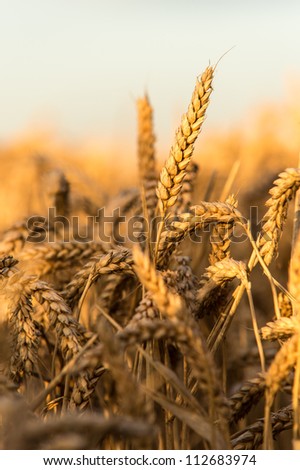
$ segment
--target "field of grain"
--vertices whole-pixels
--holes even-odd
[[[35,143],[40,152],[32,154],[27,142],[0,148],[2,172],[1,199],[0,280],[0,449],[187,449],[298,449],[300,445],[299,425],[300,349],[299,275],[300,265],[299,200],[300,174],[296,144],[290,137],[292,124],[285,115],[283,127],[281,109],[265,110],[247,136],[236,130],[226,134],[207,133],[201,150],[201,127],[210,125],[206,117],[212,96],[215,67],[209,66],[197,79],[190,103],[182,116],[167,158],[163,161],[157,156],[155,114],[147,95],[137,101],[137,142],[136,169],[132,169],[132,159],[119,168],[113,161],[82,155],[73,149]]]

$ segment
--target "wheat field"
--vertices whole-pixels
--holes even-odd
[[[200,161],[195,156],[195,144],[201,146],[201,132],[213,94],[215,67],[209,66],[198,78],[189,104],[179,123],[168,157],[161,163],[157,157],[154,111],[147,95],[137,100],[137,180],[129,163],[126,172],[101,167],[101,161],[81,162],[63,152],[57,157],[41,154],[22,160],[20,147],[0,150],[3,177],[0,252],[0,338],[0,449],[185,449],[299,449],[300,326],[300,235],[299,202],[300,172],[297,155],[288,147],[267,146],[265,134],[262,155],[273,155],[253,169],[250,157],[240,169],[237,155],[243,146],[236,135],[226,142],[215,137],[215,153],[211,157],[209,144]],[[109,186],[120,187],[120,191],[109,191]],[[253,144],[248,153],[258,151]]]

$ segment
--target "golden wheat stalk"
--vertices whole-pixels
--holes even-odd
[[[156,191],[158,199],[158,207],[161,219],[158,229],[156,238],[155,259],[157,258],[157,249],[167,210],[175,204],[182,187],[188,165],[191,159],[194,149],[194,144],[201,130],[202,125],[209,102],[210,95],[212,91],[212,83],[214,71],[214,67],[207,67],[203,74],[197,81],[187,113],[182,116],[181,125],[178,129],[175,135],[175,141],[171,148],[169,156],[160,174],[158,185]]]
[[[273,402],[275,396],[279,389],[281,384],[286,378],[295,365],[299,353],[298,348],[299,337],[299,333],[296,332],[293,336],[284,343],[277,353],[268,370],[265,377],[266,385],[266,403],[268,408],[270,408]]]
[[[269,265],[274,257],[278,254],[278,245],[287,216],[288,207],[288,203],[295,195],[300,186],[300,169],[296,168],[287,168],[284,172],[280,173],[278,179],[274,181],[274,186],[270,189],[271,198],[266,202],[266,206],[269,208],[263,219],[263,224],[260,237],[258,243],[258,247],[266,265]]]
[[[235,279],[240,280],[244,285],[247,281],[247,272],[246,265],[241,261],[237,261],[229,257],[223,259],[208,267],[206,269],[200,281],[200,286],[197,293],[197,301],[198,305],[197,312],[197,317],[201,318],[214,312],[216,314],[225,306],[227,299],[228,289],[229,283]]]
[[[157,182],[156,170],[155,151],[155,136],[153,130],[153,111],[147,95],[137,101],[138,117],[138,160],[140,181],[144,189],[145,200],[147,209],[148,222],[151,223],[154,217],[157,204],[156,188]]]
[[[186,173],[186,169],[191,159],[194,148],[194,144],[200,132],[205,116],[212,90],[212,83],[214,71],[213,67],[209,66],[197,81],[187,113],[184,114],[181,121],[181,125],[178,129],[175,136],[175,141],[171,148],[169,156],[161,172],[157,189],[157,194],[161,216],[164,217],[168,208],[174,205],[178,197]]]
[[[289,269],[288,276],[288,287],[290,292],[294,299],[292,302],[293,314],[298,317],[300,316],[300,311],[299,307],[300,303],[300,289],[299,285],[300,277],[300,237],[298,234],[298,238],[295,241],[294,248],[292,252]]]

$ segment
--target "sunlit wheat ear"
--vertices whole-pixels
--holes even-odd
[[[246,265],[241,261],[236,261],[231,258],[225,258],[220,261],[216,262],[212,266],[207,267],[200,282],[200,287],[197,293],[197,300],[199,304],[197,316],[202,317],[209,311],[209,305],[215,305],[215,311],[217,311],[216,307],[216,303],[214,300],[221,303],[221,299],[219,295],[219,290],[226,298],[226,293],[224,289],[231,280],[238,279],[245,285],[247,282],[247,272]]]
[[[30,295],[26,291],[26,282],[22,279],[22,275],[16,266],[18,262],[11,256],[7,256],[0,259],[0,292],[2,300],[7,301],[7,318],[12,336],[12,351],[10,365],[10,374],[15,381],[20,381],[26,375],[30,375],[36,371],[37,354],[38,350],[40,332],[37,324],[33,319],[33,309]]]
[[[292,316],[293,317],[284,317],[280,318],[273,322],[268,322],[267,325],[261,328],[261,333],[262,339],[266,340],[273,341],[281,339],[281,340],[285,340],[296,333],[300,331],[300,319],[296,317]]]
[[[292,316],[293,315],[293,311],[291,301],[287,295],[285,293],[279,292],[278,295],[278,304],[280,312],[281,317],[286,317],[288,318]]]
[[[288,285],[289,291],[292,295],[294,299],[292,302],[293,312],[294,316],[300,317],[300,237],[298,236],[291,256],[289,269],[288,276]]]
[[[34,320],[34,314],[32,306],[33,297],[41,306],[44,312],[45,318],[44,323],[55,329],[58,340],[58,346],[65,360],[72,358],[79,350],[79,339],[81,334],[70,310],[61,297],[49,286],[44,282],[39,281],[33,277],[27,276],[20,271],[9,278],[5,288],[6,294],[9,300],[9,310],[12,327],[16,337],[16,347],[12,358],[13,362],[12,367],[14,371],[14,362],[20,366],[15,370],[24,371],[30,374],[34,369],[34,365],[37,360],[37,353],[39,330],[37,323]]]
[[[176,317],[183,311],[183,303],[180,297],[171,293],[160,274],[156,270],[149,257],[143,254],[136,246],[133,251],[134,268],[142,284],[150,291],[155,302],[159,309],[166,315],[170,317]]]
[[[153,111],[147,95],[137,101],[138,119],[138,160],[140,181],[144,189],[144,193],[147,210],[148,221],[151,223],[154,217],[157,204],[156,188],[157,182],[156,168],[155,153],[155,137],[153,129]]]
[[[198,280],[194,275],[189,265],[189,258],[182,256],[177,258],[178,265],[175,271],[170,271],[170,270],[161,272],[162,277],[168,289],[174,294],[179,294],[184,301],[187,308],[193,313],[197,307],[196,298],[196,290],[198,286]],[[134,314],[127,326],[134,325],[144,319],[154,319],[159,318],[159,311],[151,293],[147,291],[135,310]]]
[[[267,265],[269,265],[274,257],[278,255],[278,245],[287,216],[288,206],[289,201],[294,198],[295,195],[300,186],[300,169],[296,168],[289,168],[279,174],[279,178],[274,181],[274,186],[270,189],[271,198],[266,202],[266,206],[269,208],[263,219],[263,224],[258,244],[260,251],[260,253]]]
[[[298,332],[289,339],[284,343],[277,353],[268,370],[265,377],[266,385],[266,401],[269,408],[272,404],[276,394],[280,388],[281,384],[295,365],[299,353],[298,348],[299,336]]]
[[[165,214],[168,208],[175,204],[182,186],[187,167],[191,159],[194,148],[194,144],[200,132],[205,116],[212,90],[212,84],[214,68],[209,66],[197,81],[187,113],[183,115],[180,126],[177,131],[175,137],[175,141],[171,148],[169,156],[161,172],[157,190],[160,211],[161,215]]]
[[[54,330],[57,336],[59,350],[60,350],[63,357],[66,362],[70,360],[79,353],[81,347],[81,343],[84,339],[82,326],[75,320],[69,307],[61,296],[45,282],[40,281],[33,279],[29,286],[34,298],[42,308],[51,328]],[[79,406],[84,409],[89,403],[89,398],[93,390],[93,385],[90,381],[87,373],[84,370],[83,373],[78,375],[74,381],[74,385],[70,395],[70,407],[75,408]]]
[[[209,260],[210,264],[214,264],[215,262],[220,261],[225,258],[230,256],[230,252],[231,238],[233,233],[234,221],[227,223],[218,223],[214,225],[210,237],[211,248],[211,252],[209,256]],[[238,203],[234,196],[232,195],[227,198],[225,202],[236,208],[237,208]]]
[[[221,285],[227,281],[236,278],[240,280],[244,283],[248,282],[247,281],[247,269],[245,263],[241,261],[237,261],[231,258],[224,258],[223,260],[219,261],[212,265],[206,268],[201,284],[205,285],[204,279],[213,281],[216,285]]]
[[[224,310],[228,301],[228,297],[230,292],[230,283],[236,279],[240,280],[244,286],[247,281],[247,271],[246,266],[243,262],[234,260],[231,258],[227,257],[207,267],[200,281],[200,285],[197,294],[197,302],[198,306],[196,316],[198,318],[202,318],[208,315],[211,316],[212,314],[217,315]]]
[[[43,280],[50,281],[57,288],[61,289],[63,285],[71,281],[76,271],[80,269],[90,258],[96,254],[109,252],[110,247],[100,242],[80,242],[72,241],[68,242],[58,241],[57,242],[33,243],[28,243],[18,255],[20,266],[27,274],[35,275]]]
[[[48,320],[50,327],[55,329],[57,335],[59,340],[59,347],[66,361],[70,359],[80,350],[80,341],[81,333],[79,329],[79,326],[73,317],[70,309],[60,295],[45,282],[28,278],[28,290],[42,308],[46,317],[45,324]]]
[[[36,365],[38,361],[38,350],[40,333],[38,324],[34,321],[31,294],[27,288],[27,281],[23,278],[22,273],[18,272],[9,278],[9,282],[6,287],[6,295],[8,299],[8,317],[13,335],[13,349],[11,359],[11,366],[10,371],[14,380],[19,381],[26,375],[30,375],[37,370]]]
[[[28,220],[24,219],[23,221],[17,222],[7,229],[2,236],[0,243],[0,256],[9,255],[15,255],[20,252],[23,248],[29,235]]]
[[[131,251],[124,249],[117,250],[112,250],[105,254],[101,254],[98,256],[94,256],[83,268],[78,271],[74,277],[66,287],[62,293],[63,297],[70,306],[74,307],[82,295],[87,284],[88,281],[90,286],[102,275],[120,273],[132,275],[133,274],[132,265],[133,261]]]
[[[198,204],[191,207],[189,212],[183,214],[179,214],[175,217],[170,219],[163,230],[158,244],[157,255],[157,266],[163,266],[167,264],[170,256],[182,241],[190,234],[194,232],[198,229],[202,230],[210,224],[215,223],[221,223],[230,224],[242,221],[243,219],[242,215],[235,207],[228,203],[210,202],[203,201]]]
[[[83,340],[83,330],[73,317],[70,309],[60,295],[45,282],[39,281],[36,277],[27,275],[16,268],[14,258],[9,257],[2,260],[2,271],[7,279],[1,279],[4,293],[9,302],[8,309],[15,341],[15,346],[11,361],[11,371],[13,376],[17,378],[22,377],[24,373],[29,374],[36,370],[36,365],[38,364],[37,351],[41,326],[48,328],[55,332],[57,339],[57,346],[64,361],[68,361],[78,354]],[[76,380],[70,398],[70,404],[75,407],[80,404],[83,408],[87,404],[90,393],[89,381],[84,372]],[[40,325],[35,321],[32,303],[33,299],[41,307],[43,314]]]

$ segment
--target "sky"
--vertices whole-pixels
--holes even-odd
[[[135,141],[136,123],[136,99],[147,91],[154,109],[156,134],[162,144],[171,138],[182,114],[186,110],[197,76],[202,73],[208,64],[214,64],[227,52],[218,65],[206,126],[231,126],[243,119],[249,110],[260,103],[280,100],[286,93],[290,80],[300,80],[300,2],[296,0],[285,1],[179,0],[0,0],[0,110],[0,142],[12,139],[28,130],[37,130],[46,127],[53,128],[64,138],[76,141],[92,138],[113,145],[122,139]]]

